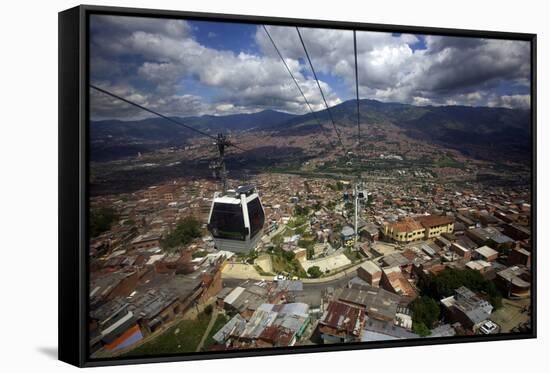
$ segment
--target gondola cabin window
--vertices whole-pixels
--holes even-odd
[[[246,229],[244,222],[241,204],[233,204],[215,203],[212,211],[211,228],[211,233],[215,238],[236,239],[244,241],[246,238]]]
[[[248,212],[250,224],[250,228],[251,232],[250,233],[251,237],[254,237],[262,228],[264,224],[265,219],[264,212],[261,205],[259,198],[256,198],[248,203]]]

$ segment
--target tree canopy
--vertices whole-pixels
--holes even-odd
[[[183,245],[189,244],[192,240],[201,236],[202,232],[201,233],[200,223],[197,219],[191,216],[189,216],[182,219],[180,219],[176,225],[175,229],[168,233],[163,239],[161,243],[162,247],[166,249],[174,248]]]
[[[412,312],[413,326],[416,324],[422,324],[429,329],[433,327],[435,323],[439,320],[440,314],[440,308],[438,302],[431,298],[427,296],[420,296],[413,301],[410,305],[410,308]]]
[[[464,286],[475,292],[479,292],[487,294],[493,307],[498,308],[502,306],[502,296],[496,287],[494,283],[484,278],[480,272],[468,268],[463,270],[447,268],[436,275],[420,281],[418,284],[423,294],[437,300],[453,295],[455,290],[460,287]]]
[[[296,216],[306,216],[309,214],[310,210],[311,209],[307,206],[302,206],[298,204],[295,206],[294,212]]]
[[[309,268],[308,267],[307,273],[313,278],[317,278],[321,276],[323,274],[318,266],[313,266]]]
[[[113,208],[107,207],[100,207],[102,208],[91,209],[90,214],[90,236],[95,237],[109,230],[114,222],[118,219],[116,212]]]
[[[292,261],[295,257],[295,253],[291,251],[283,251],[283,257],[288,261]]]
[[[422,337],[424,337],[430,335],[431,333],[430,329],[423,323],[414,323],[413,321],[413,332]]]

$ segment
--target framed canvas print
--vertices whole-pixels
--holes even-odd
[[[536,36],[527,34],[122,8],[81,6],[59,13],[59,358],[77,366],[92,366],[282,354],[528,338],[536,337],[536,73]]]

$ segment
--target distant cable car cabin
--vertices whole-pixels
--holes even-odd
[[[262,234],[265,217],[264,210],[258,194],[253,185],[240,186],[235,190],[228,190],[226,194],[216,193],[212,205],[208,221],[208,229],[213,236],[216,248],[220,250],[225,250],[240,253],[246,253],[255,248]]]
[[[363,184],[361,183],[355,185],[355,192],[358,200],[361,201],[366,200],[368,197],[368,192],[363,188]]]

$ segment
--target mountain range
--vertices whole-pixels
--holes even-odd
[[[369,125],[390,123],[402,129],[407,136],[419,140],[459,150],[465,154],[477,158],[511,160],[525,162],[530,161],[531,143],[531,119],[529,110],[501,108],[459,106],[419,106],[397,103],[386,103],[374,100],[360,100],[360,110],[362,129],[368,135]],[[162,147],[180,145],[186,142],[189,137],[198,136],[194,132],[160,118],[150,118],[142,120],[127,121],[113,120],[91,121],[90,126],[92,160],[100,161],[114,159]],[[194,117],[174,118],[188,125],[214,135],[218,132],[267,131],[280,136],[298,135],[320,130],[316,117],[326,124],[326,129],[331,128],[328,110],[323,110],[312,114],[296,115],[270,110],[266,110],[256,113],[219,116],[206,115]],[[356,100],[349,100],[329,109],[337,125],[343,128],[357,125]]]

